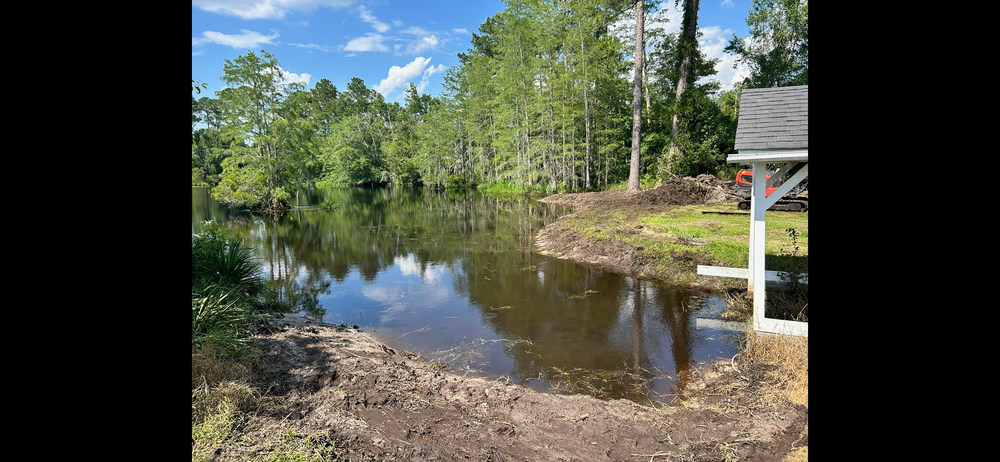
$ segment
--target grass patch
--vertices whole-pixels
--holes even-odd
[[[696,280],[697,264],[746,268],[748,264],[750,217],[746,215],[703,214],[702,211],[735,211],[735,204],[707,205],[674,206],[658,212],[636,215],[635,211],[619,209],[593,210],[566,217],[566,226],[580,234],[582,238],[616,240],[640,250],[640,259],[649,263],[649,276],[670,274],[669,278],[657,277],[680,284]],[[768,270],[808,272],[808,213],[778,212],[767,212],[766,233],[765,265]],[[742,280],[729,279],[720,281],[723,287],[745,285]],[[795,237],[790,236],[788,229],[796,230]]]
[[[647,190],[657,188],[657,180],[651,176],[640,177],[640,190]],[[607,185],[602,191],[628,191],[628,179],[616,183]]]
[[[323,430],[307,435],[301,434],[294,428],[289,428],[278,443],[269,448],[266,455],[249,459],[252,462],[318,462],[344,460],[342,456],[336,449],[334,441],[329,430]]]

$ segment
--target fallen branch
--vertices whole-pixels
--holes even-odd
[[[650,457],[650,461],[652,462],[655,457],[662,456],[671,456],[674,454],[669,452],[667,453],[658,453],[660,452],[653,454],[631,454],[631,456],[642,457]]]

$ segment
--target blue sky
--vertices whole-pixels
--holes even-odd
[[[460,64],[456,55],[470,48],[471,35],[485,19],[504,9],[502,0],[192,0],[192,79],[208,84],[201,96],[212,96],[225,85],[221,81],[225,59],[232,60],[250,50],[266,50],[277,58],[288,81],[304,82],[309,89],[323,78],[329,79],[339,90],[344,90],[352,77],[362,78],[367,86],[383,94],[388,101],[402,101],[405,90],[412,81],[421,93],[437,96],[443,92],[442,79],[447,68]],[[732,69],[733,58],[721,51],[733,33],[746,38],[748,28],[744,22],[752,0],[707,0],[700,5],[699,28],[704,35],[701,39],[702,48],[710,58],[723,58],[717,67],[724,90],[731,88],[733,82],[746,75],[746,69]],[[662,25],[669,33],[680,29],[681,16],[671,0],[661,3],[667,23]]]

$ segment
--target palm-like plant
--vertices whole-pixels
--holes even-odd
[[[264,290],[264,282],[259,276],[259,265],[253,255],[252,249],[241,240],[224,238],[218,233],[205,233],[194,238],[192,246],[192,282],[195,292],[201,292],[200,288],[215,285],[235,289],[240,295],[252,298],[261,294]]]
[[[254,309],[250,306],[235,293],[235,289],[213,285],[209,285],[202,290],[200,294],[192,294],[192,340],[194,344],[200,345],[210,336],[227,350],[234,351],[244,345],[249,333],[249,326],[255,322],[257,317]]]

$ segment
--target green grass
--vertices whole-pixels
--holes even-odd
[[[640,178],[640,190],[647,190],[655,188],[657,185],[657,180],[650,176],[645,176]],[[628,181],[627,179],[617,183],[610,184],[605,188],[601,189],[604,191],[627,191]]]
[[[736,267],[748,267],[750,215],[703,214],[702,211],[728,212],[737,211],[735,204],[676,206],[659,213],[629,217],[634,213],[627,210],[602,210],[586,212],[567,218],[567,225],[585,237],[620,241],[637,248],[642,248],[641,253],[644,259],[652,262],[653,274],[681,270],[672,277],[678,284],[694,280],[697,264]],[[808,272],[808,213],[786,212],[767,212],[765,257],[767,270]],[[678,256],[687,257],[694,256],[700,263],[678,264]],[[787,229],[796,229],[794,242]]]

